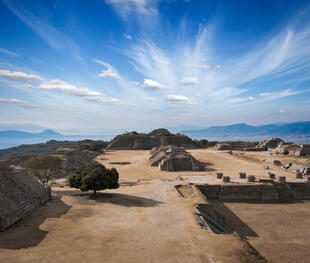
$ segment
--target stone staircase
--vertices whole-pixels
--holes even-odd
[[[22,170],[13,170],[3,163],[0,163],[0,231],[4,230],[36,209],[40,204],[45,202],[50,199],[51,193],[49,188],[44,187],[35,179]]]

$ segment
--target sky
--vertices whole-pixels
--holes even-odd
[[[98,133],[106,129],[124,129],[147,130],[160,127],[204,127],[242,123],[256,125],[310,120],[310,1],[262,0],[253,1],[239,0],[98,0],[87,1],[35,0],[31,1],[0,0],[0,127],[11,125],[47,127],[66,133]]]

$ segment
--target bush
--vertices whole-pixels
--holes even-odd
[[[109,169],[98,163],[94,162],[86,166],[81,167],[76,174],[73,174],[69,176],[68,180],[70,187],[79,188],[82,192],[92,190],[95,197],[96,191],[100,190],[109,189],[117,189],[119,186],[118,182],[119,176],[118,172],[115,168]]]

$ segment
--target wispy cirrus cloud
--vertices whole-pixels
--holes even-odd
[[[21,100],[13,98],[9,99],[8,98],[4,98],[0,97],[0,103],[12,104],[15,105],[26,108],[36,108],[40,107],[39,105],[31,103]]]
[[[41,77],[33,74],[28,74],[23,72],[15,71],[4,70],[0,70],[0,77],[2,77],[10,80],[19,81],[40,81],[45,79]]]
[[[215,38],[214,34],[216,27],[212,24],[200,27],[193,43],[184,40],[184,45],[173,45],[173,50],[169,50],[161,47],[150,39],[146,37],[135,43],[127,54],[132,60],[135,70],[147,79],[161,83],[166,83],[169,88],[173,89],[180,94],[189,97],[201,94],[198,103],[209,105],[230,103],[233,98],[241,94],[249,92],[254,90],[259,94],[257,98],[253,96],[246,96],[244,102],[253,102],[258,103],[263,101],[262,97],[269,100],[274,100],[286,96],[292,96],[304,91],[293,91],[288,88],[283,92],[280,91],[276,93],[266,92],[259,92],[259,88],[252,84],[258,83],[262,80],[267,80],[280,79],[297,73],[306,76],[310,68],[310,44],[310,26],[308,22],[307,26],[300,28],[294,28],[294,26],[285,26],[277,34],[273,34],[270,38],[265,38],[255,44],[237,57],[226,55],[224,60],[213,52],[214,48],[212,39]],[[236,100],[241,101],[237,97]]]
[[[119,15],[125,18],[131,13],[137,13],[142,15],[146,15],[150,16],[157,15],[158,11],[157,10],[157,5],[160,0],[105,0],[105,2],[113,7]]]
[[[10,51],[6,49],[0,48],[0,52],[8,55],[17,57],[19,55],[17,53]]]
[[[261,103],[273,100],[282,98],[296,95],[310,92],[310,89],[294,90],[290,89],[286,89],[284,90],[271,92],[267,93],[263,93],[259,94],[260,98],[251,97],[253,96],[247,97],[238,97],[230,99],[226,102],[229,104],[254,104]]]
[[[9,10],[15,15],[27,26],[38,35],[45,41],[53,48],[64,52],[68,52],[79,61],[84,61],[80,54],[80,49],[78,45],[69,37],[58,30],[47,20],[45,16],[39,17],[41,16],[36,15],[24,6],[20,1],[8,0],[3,0],[4,3]]]

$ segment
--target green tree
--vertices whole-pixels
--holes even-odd
[[[27,169],[30,174],[35,177],[41,182],[43,186],[47,186],[49,180],[50,180],[56,177],[59,173],[62,167],[62,163],[61,158],[51,155],[42,155],[38,156],[35,156],[26,161],[23,166]]]
[[[109,189],[117,189],[119,186],[118,182],[119,176],[118,172],[115,168],[109,169],[102,165],[96,162],[93,162],[88,165],[81,167],[76,173],[69,176],[68,180],[70,187],[79,188],[82,192],[92,190],[95,197],[96,195],[96,191],[100,190]]]

